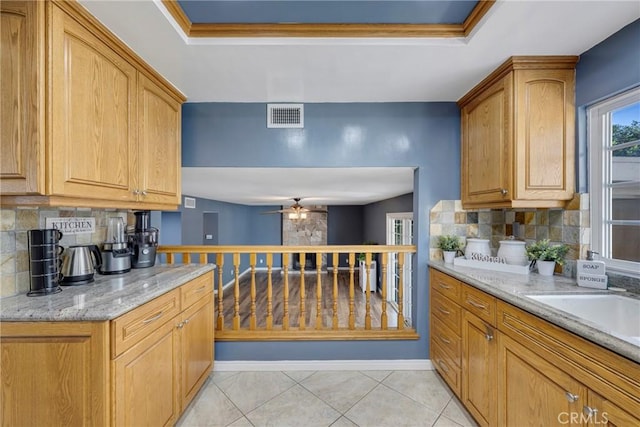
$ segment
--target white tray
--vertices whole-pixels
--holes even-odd
[[[463,257],[458,257],[454,259],[454,265],[459,266],[505,272],[520,274],[529,274],[530,270],[528,264],[524,266],[514,265],[502,263],[481,261],[473,260],[469,260]]]

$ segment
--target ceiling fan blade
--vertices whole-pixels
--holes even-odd
[[[286,210],[276,210],[272,211],[266,211],[260,213],[262,214],[271,214],[284,213],[289,212]]]

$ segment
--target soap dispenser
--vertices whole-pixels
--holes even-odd
[[[598,289],[607,289],[607,284],[608,278],[605,273],[606,264],[602,261],[597,261],[593,259],[593,255],[599,253],[592,251],[587,251],[587,260],[577,260],[577,284],[580,286]]]

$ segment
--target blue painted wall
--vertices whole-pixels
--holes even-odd
[[[364,206],[360,205],[349,205],[345,206],[329,206],[327,217],[327,245],[359,245],[364,242],[363,231],[364,227],[363,216]],[[339,260],[339,267],[348,267],[348,254],[341,254]],[[334,266],[330,256],[327,261],[327,266]]]
[[[415,341],[313,342],[244,343],[232,342],[216,343],[216,360],[263,360],[302,359],[315,360],[350,359],[428,359],[428,274],[429,210],[440,199],[459,199],[460,119],[456,103],[385,103],[305,104],[305,129],[266,129],[266,105],[259,103],[203,103],[183,105],[183,166],[254,167],[341,167],[398,166],[415,168],[413,201],[414,231],[418,253],[413,277],[415,290],[414,307],[418,307],[413,320],[421,339]]]
[[[401,196],[366,205],[364,211],[364,237],[365,241],[373,241],[379,244],[386,244],[386,213],[413,212],[413,194],[409,193]]]
[[[586,108],[590,105],[636,86],[640,85],[640,20],[636,20],[592,48],[582,54],[576,68],[576,78],[577,136],[578,140],[577,151],[577,179],[579,192],[588,192],[588,174],[587,127]]]

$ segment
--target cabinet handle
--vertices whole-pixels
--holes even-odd
[[[180,322],[180,323],[176,325],[177,329],[179,329],[183,328],[184,324],[184,322]]]
[[[576,402],[579,398],[579,396],[568,391],[566,391],[565,394],[565,396],[568,402],[572,403]]]
[[[487,341],[489,341],[493,340],[494,337],[492,333],[489,333],[485,334],[485,337]]]
[[[140,190],[139,189],[135,189],[132,191],[134,195],[138,195],[140,194]]]
[[[450,289],[451,287],[442,283],[439,283],[440,288],[445,289]]]
[[[503,196],[506,196],[508,194],[508,190],[503,188],[504,189],[500,189],[502,190],[500,191]]]
[[[194,293],[198,293],[204,291],[206,287],[207,286],[203,286],[193,291]]]
[[[450,313],[449,311],[442,308],[443,307],[438,307],[438,310],[444,314],[449,315]]]
[[[482,304],[476,303],[474,301],[467,299],[467,303],[479,309],[481,309],[483,310],[487,308],[487,306]]]
[[[158,319],[163,315],[163,311],[160,311],[155,315],[142,321],[143,324],[147,324],[152,322]]]
[[[446,344],[450,344],[451,342],[451,341],[442,336],[439,336],[440,340]]]
[[[447,367],[443,362],[442,360],[438,360],[438,363],[441,368],[446,372],[448,373],[449,371]]]
[[[590,406],[585,405],[583,408],[583,412],[587,417],[591,417],[596,416],[596,415],[598,411],[597,409],[589,407]]]
[[[189,319],[185,319],[183,323],[185,324],[185,325],[189,323],[190,320]]]
[[[147,196],[147,194],[148,194],[146,190],[144,190],[139,193],[143,196]]]

